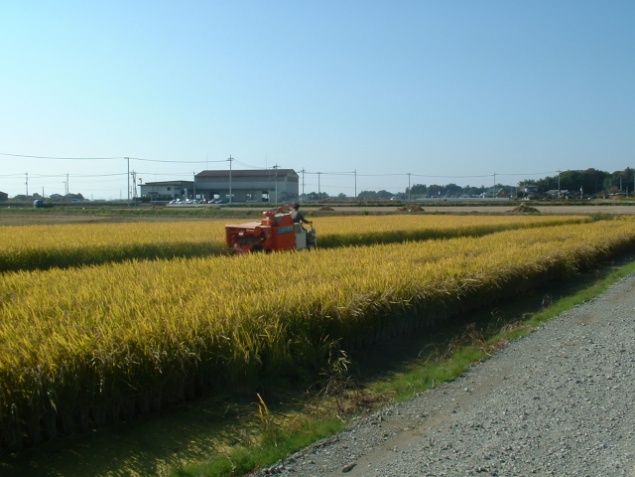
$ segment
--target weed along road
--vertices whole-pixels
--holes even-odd
[[[486,476],[635,476],[635,414],[633,410],[635,390],[635,276],[631,275],[617,283],[601,295],[562,314],[528,336],[514,342],[487,360],[473,367],[457,380],[420,395],[412,401],[392,406],[355,422],[343,433],[318,443],[255,475],[322,477],[347,475],[356,477],[481,475]]]

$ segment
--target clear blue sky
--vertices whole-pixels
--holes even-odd
[[[231,154],[235,170],[279,166],[305,172],[304,192],[319,191],[333,195],[371,190],[403,191],[410,184],[492,185],[555,175],[555,171],[594,168],[611,172],[635,166],[635,1],[537,0],[460,0],[376,1],[372,0],[274,1],[88,1],[6,0],[0,8],[0,190],[12,196],[26,191],[49,194],[71,191],[93,199],[127,197],[129,156],[131,168],[143,182],[190,178],[204,169],[228,169]],[[80,159],[71,160],[19,157],[6,154]]]

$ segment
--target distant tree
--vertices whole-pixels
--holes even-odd
[[[423,197],[427,196],[428,192],[428,188],[426,185],[420,184],[416,184],[410,188],[410,194],[412,198],[416,198]],[[408,189],[406,189],[406,193],[408,193]]]
[[[358,194],[357,198],[359,199],[366,200],[370,200],[377,199],[377,192],[375,191],[362,191]]]
[[[535,181],[535,185],[539,187],[542,192],[559,189],[562,190],[577,191],[582,187],[584,194],[598,194],[608,190],[613,186],[613,180],[610,174],[593,169],[588,169],[584,171],[575,171],[571,170],[562,172],[558,175],[543,178]]]
[[[635,172],[632,168],[627,168],[622,171],[618,171],[614,172],[608,176],[605,189],[610,189],[614,193],[619,191],[624,193],[627,189],[632,191],[632,187]]]
[[[536,181],[536,185],[538,186],[541,191],[556,190],[558,187],[558,178],[556,177],[551,176],[540,179]]]
[[[448,197],[460,197],[463,193],[463,188],[455,184],[451,183],[452,184],[449,184],[444,187],[445,191],[445,195]]]
[[[591,168],[584,171],[584,183],[582,184],[583,190],[585,194],[601,194],[603,189],[603,184],[604,180],[608,173]]]
[[[358,194],[357,198],[364,200],[386,200],[391,198],[396,195],[392,193],[385,190],[378,191],[363,191]]]
[[[535,186],[541,194],[551,190],[569,191],[575,198],[581,189],[585,195],[589,195],[621,191],[635,191],[635,169],[630,168],[612,173],[601,171],[592,168],[585,170],[573,170],[563,171],[559,174],[539,179],[526,179],[513,186],[500,184],[476,187],[469,186],[461,187],[452,183],[445,185],[434,184],[430,185],[416,184],[402,192],[394,194],[384,190],[378,191],[362,191],[356,198],[368,200],[375,199],[388,199],[394,197],[415,199],[424,197],[431,198],[449,198],[463,196],[475,197],[485,193],[491,194],[493,189],[497,192],[503,187],[510,196],[524,197],[524,186]]]
[[[527,179],[519,182],[518,185],[519,188],[523,188],[527,186],[537,186],[537,181],[533,179]]]
[[[329,198],[329,194],[322,192],[323,193],[312,192],[308,194],[307,193],[306,197],[309,200],[315,201],[324,200]]]
[[[463,190],[463,194],[469,197],[476,197],[478,196],[484,191],[483,188],[472,187],[468,185],[468,186],[464,187]]]
[[[437,198],[443,196],[445,196],[445,191],[443,187],[438,185],[432,185],[428,187],[428,194],[427,196],[431,198]]]
[[[584,175],[583,171],[571,170],[573,171],[565,171],[560,174],[560,186],[561,190],[569,190],[567,191],[577,190],[583,185],[584,179],[583,180]]]

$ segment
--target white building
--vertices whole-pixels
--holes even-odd
[[[191,198],[193,193],[194,185],[194,181],[186,181],[178,180],[176,181],[150,182],[140,185],[140,194],[142,198],[150,199],[152,201],[169,201],[175,199],[184,199]]]
[[[207,201],[214,199],[224,199],[235,203],[254,202],[284,203],[297,200],[299,196],[299,176],[294,170],[277,168],[261,170],[209,170],[200,172],[194,176],[194,181],[178,181],[150,182],[140,185],[140,193],[142,198],[160,201],[166,201],[174,199],[203,199]]]
[[[260,202],[281,203],[297,200],[299,195],[299,176],[293,169],[267,169],[265,170],[215,170],[203,171],[195,176],[195,186],[197,196],[202,195],[208,200],[215,198],[227,199],[233,202]]]

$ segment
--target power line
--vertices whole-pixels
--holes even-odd
[[[104,160],[116,160],[127,159],[148,162],[186,164],[203,164],[211,162],[225,162],[226,160],[211,160],[194,161],[172,160],[165,160],[146,158],[128,156],[106,157],[69,157],[47,156],[42,156],[22,154],[4,153],[0,152],[0,155],[4,156],[28,158],[58,160],[76,160],[81,161]]]
[[[58,160],[115,160],[124,159],[124,157],[64,157],[44,156],[40,156],[21,154],[4,153],[0,152],[0,155],[5,156],[17,157],[28,158],[45,159]]]
[[[349,172],[324,172],[302,171],[306,174],[319,175],[335,175],[350,176],[355,175],[358,177],[408,177],[431,178],[454,179],[488,178],[493,176],[495,174],[473,175],[457,176],[433,175],[409,173],[399,173],[377,174],[368,174]],[[527,173],[496,173],[495,176],[526,176],[552,174],[559,172],[557,171],[551,171],[547,172]]]
[[[82,161],[101,160],[117,160],[126,159],[147,162],[163,163],[184,164],[197,164],[218,163],[227,162],[227,159],[219,160],[185,161],[181,160],[165,160],[127,156],[107,157],[69,157],[47,156],[40,156],[23,154],[5,153],[0,152],[2,156],[58,160],[78,160]],[[365,174],[350,172],[341,172],[303,171],[307,174],[322,175],[356,175],[362,177],[412,176],[415,177],[421,177],[451,179],[462,179],[492,177],[492,174],[478,175],[455,176],[433,175],[406,173],[372,174]],[[525,173],[498,173],[495,175],[504,176],[523,176],[553,174],[560,171],[551,171],[547,172]],[[246,167],[257,169],[260,167],[244,163],[232,158],[232,160]],[[10,175],[0,177],[12,177]]]
[[[130,156],[129,159],[134,160],[148,162],[166,163],[187,164],[205,164],[210,162],[215,163],[225,162],[228,160],[213,160],[193,161],[171,160],[160,160],[156,159],[142,158],[134,157]]]
[[[172,173],[167,173],[147,172],[143,172],[139,171],[141,172],[137,172],[138,174],[157,176],[167,176],[171,177],[182,176],[191,177],[193,173],[189,172],[184,172],[180,173],[176,172]]]
[[[388,187],[388,182],[395,182],[407,178],[408,188],[412,187],[411,178],[419,181],[423,179],[463,180],[474,180],[494,177],[495,184],[497,178],[515,176],[522,177],[558,175],[559,171],[525,173],[502,173],[454,176],[448,175],[432,175],[412,173],[398,173],[394,172],[381,174],[364,174],[357,171],[343,171],[317,172],[302,170],[302,187],[305,188],[304,179],[305,174],[317,176],[317,189],[321,192],[322,182],[326,177],[329,183],[328,187],[332,189],[336,187],[342,190],[353,190],[357,193],[358,179],[364,179],[371,188]],[[112,182],[126,176],[130,180],[130,161],[137,161],[147,163],[159,163],[183,165],[190,164],[196,164],[201,165],[215,163],[220,164],[228,161],[228,159],[191,161],[147,158],[126,156],[106,157],[75,157],[41,156],[0,152],[0,156],[4,156],[56,161],[81,161],[85,162],[98,161],[128,161],[128,172],[103,174],[59,174],[55,175],[32,173],[28,172],[22,173],[0,175],[7,182],[13,184],[16,179],[23,181],[26,174],[27,190],[33,182],[50,183],[57,178],[66,178],[65,185],[71,180],[92,179],[93,183],[90,187],[98,189],[112,177]],[[135,172],[146,177],[170,177],[174,180],[181,180],[186,177],[191,180],[191,172],[165,172]],[[239,161],[230,156],[230,176],[231,172],[232,161],[246,168],[257,169],[263,168]],[[371,178],[386,178],[385,185],[369,185],[377,181]],[[341,181],[351,180],[355,177],[354,187]],[[278,169],[278,165],[270,169]],[[391,187],[399,187],[392,184]]]
[[[240,165],[254,169],[262,169],[262,167],[260,166],[256,166],[244,163],[235,159],[233,159],[233,161]]]

